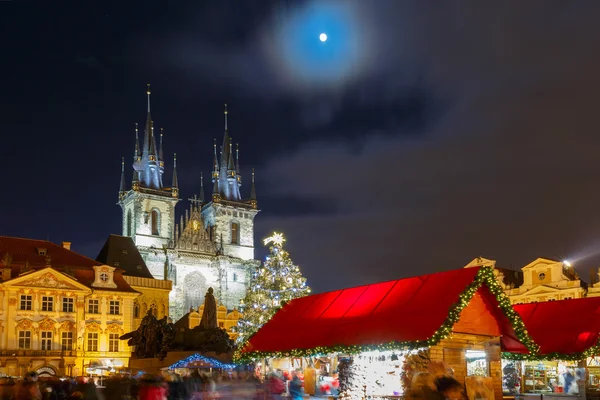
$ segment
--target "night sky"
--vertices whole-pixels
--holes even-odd
[[[0,107],[2,140],[3,194],[0,199],[1,235],[72,241],[74,250],[94,258],[110,233],[120,233],[121,209],[116,205],[122,155],[126,157],[128,180],[131,176],[135,122],[145,122],[145,84],[152,84],[152,113],[156,128],[164,128],[168,166],[176,151],[182,199],[199,192],[201,171],[207,177],[211,167],[213,138],[223,139],[223,104],[228,102],[230,135],[239,142],[245,197],[249,194],[250,168],[256,167],[260,213],[256,220],[256,242],[261,258],[265,252],[260,240],[274,229],[286,233],[288,250],[317,291],[461,267],[477,256],[496,259],[500,267],[519,268],[538,257],[569,258],[587,281],[590,267],[600,266],[600,26],[597,21],[600,5],[597,1],[544,1],[458,2],[378,0],[310,1],[293,0],[139,1],[70,2],[67,7],[54,2],[0,1],[2,40]],[[171,167],[167,168],[165,184],[171,184]],[[322,31],[330,37],[324,44],[318,40]],[[182,200],[178,207],[179,215],[188,204]]]

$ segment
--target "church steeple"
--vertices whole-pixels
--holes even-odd
[[[157,150],[154,128],[154,124],[151,115],[151,89],[149,83],[146,90],[147,100],[147,116],[145,126],[143,149],[139,158],[134,166],[139,176],[139,186],[152,189],[163,189],[162,177],[164,170],[164,162],[162,159],[162,136],[161,141],[160,154]],[[136,143],[138,150],[136,150],[136,159],[139,152],[139,144]]]
[[[205,197],[203,183],[203,174],[201,171],[200,176],[200,188],[199,199],[202,205],[203,204],[205,203]]]
[[[163,154],[163,140],[164,130],[162,127],[160,130],[160,140],[158,157],[160,163],[161,161],[161,167],[164,167],[164,162],[163,164],[164,159]]]
[[[174,197],[178,197],[178,192],[179,188],[178,187],[177,168],[176,161],[177,161],[176,157],[176,153],[174,153],[173,160],[173,168],[172,189],[172,196]]]
[[[241,187],[242,182],[241,177],[241,175],[239,163],[239,143],[236,143],[236,162],[235,171],[237,179],[238,187]]]
[[[253,167],[252,172],[251,186],[250,201],[251,204],[255,209],[257,205],[256,195],[255,180],[255,172]]]
[[[218,185],[214,188],[216,193],[219,193],[224,199],[232,201],[241,201],[240,191],[239,190],[240,182],[238,181],[236,167],[236,154],[233,150],[233,143],[228,130],[228,111],[227,104],[225,104],[224,111],[225,132],[221,149],[221,156],[219,161],[218,176]]]
[[[121,170],[120,190],[119,191],[119,198],[122,199],[125,195],[127,191],[126,187],[125,178],[125,162],[124,157],[122,157]]]

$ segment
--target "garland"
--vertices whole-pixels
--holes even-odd
[[[238,362],[247,363],[257,359],[270,358],[305,357],[310,357],[335,353],[340,353],[349,355],[372,351],[408,351],[432,347],[450,336],[453,326],[458,322],[461,312],[469,303],[477,291],[485,284],[497,300],[498,304],[510,322],[519,341],[524,344],[531,354],[538,354],[539,347],[528,334],[526,327],[519,315],[512,306],[510,301],[497,281],[492,267],[482,266],[478,271],[472,283],[460,294],[457,302],[450,308],[447,318],[440,328],[427,340],[400,342],[394,341],[377,345],[345,345],[321,346],[310,349],[293,349],[284,351],[266,352],[258,351],[242,353],[238,350],[234,355],[234,360]]]
[[[524,354],[520,353],[514,353],[502,352],[502,358],[507,360],[524,361],[580,361],[588,358],[597,356],[600,352],[600,337],[597,344],[582,352],[574,353],[562,353],[554,352],[545,354],[529,353]]]

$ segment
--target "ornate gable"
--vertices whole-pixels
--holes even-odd
[[[69,290],[89,290],[88,288],[75,280],[49,267],[38,271],[5,282],[5,285],[10,286],[22,286],[30,288],[56,289]]]
[[[216,250],[214,243],[210,240],[210,236],[205,226],[205,224],[198,207],[192,205],[189,217],[185,219],[182,217],[181,221],[176,230],[176,245],[177,249],[192,251],[197,252],[215,254]]]

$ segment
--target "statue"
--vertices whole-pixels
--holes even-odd
[[[207,292],[205,296],[204,308],[202,317],[200,323],[200,327],[203,329],[217,329],[217,309],[216,300],[213,294],[213,289],[214,288],[210,287]]]
[[[173,324],[168,321],[168,317],[165,316],[162,320],[158,321],[153,314],[152,310],[148,310],[147,314],[143,319],[138,329],[121,336],[120,339],[123,340],[129,339],[128,346],[135,346],[135,351],[134,353],[137,358],[158,358],[162,360],[166,355],[168,350],[171,348],[174,338],[174,333]]]

